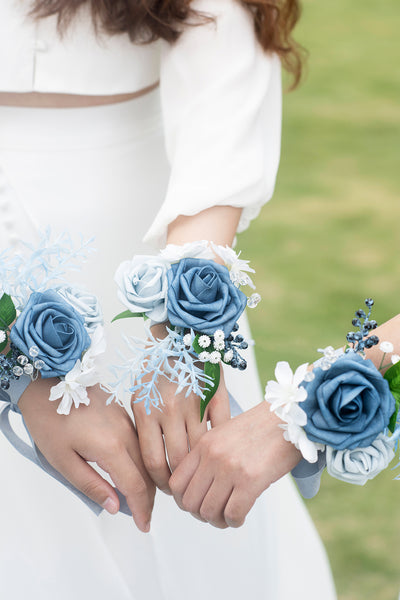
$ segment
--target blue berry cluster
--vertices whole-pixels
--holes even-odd
[[[374,320],[370,320],[372,309],[374,302],[372,298],[366,298],[365,303],[368,310],[367,314],[363,309],[357,310],[351,324],[355,327],[358,327],[358,331],[349,332],[346,337],[348,343],[353,345],[353,350],[359,353],[363,353],[364,349],[368,349],[379,343],[379,338],[375,335],[369,335],[372,330],[376,329],[378,323]]]
[[[1,389],[7,391],[10,387],[12,380],[17,380],[21,377],[14,372],[16,365],[18,365],[18,359],[21,355],[21,353],[15,345],[11,344],[10,349],[7,355],[0,354],[0,385]]]
[[[248,348],[248,343],[244,339],[244,338],[241,334],[233,335],[235,333],[239,330],[239,326],[237,322],[233,327],[232,332],[225,340],[225,352],[232,351],[233,353],[233,357],[229,364],[233,367],[243,371],[247,368],[247,362],[240,354],[238,350],[244,350]]]

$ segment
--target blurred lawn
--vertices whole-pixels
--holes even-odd
[[[287,359],[294,366],[314,357],[316,348],[328,345],[340,346],[349,328],[354,310],[362,306],[365,297],[372,296],[376,300],[375,317],[380,323],[399,312],[400,192],[400,85],[399,0],[336,0],[332,2],[305,0],[302,21],[297,31],[297,38],[309,51],[308,72],[301,88],[285,97],[282,158],[275,197],[238,243],[256,268],[258,287],[264,302],[250,316],[257,345],[258,362],[263,381],[271,378],[276,360]],[[345,485],[325,475],[320,495],[307,503],[326,544],[334,572],[340,600],[396,600],[400,589],[400,520],[396,509],[400,506],[400,482],[392,482],[393,472],[388,471],[363,488]]]

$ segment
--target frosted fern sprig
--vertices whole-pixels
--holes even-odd
[[[82,262],[86,261],[89,253],[93,251],[92,245],[93,239],[85,240],[81,237],[79,243],[75,244],[70,234],[64,233],[53,239],[51,237],[51,233],[48,228],[41,236],[39,243],[35,245],[24,242],[18,252],[6,250],[0,254],[0,275],[1,287],[4,292],[13,297],[18,308],[25,305],[32,291],[42,292],[50,288],[54,288],[56,283],[64,283],[66,273],[71,270],[80,271]]]
[[[193,393],[203,399],[204,395],[203,388],[212,385],[212,381],[194,361],[196,357],[185,345],[182,332],[167,328],[168,335],[162,339],[155,338],[150,331],[150,327],[146,325],[148,338],[144,340],[136,337],[124,338],[131,355],[128,359],[124,358],[121,364],[111,367],[116,379],[108,385],[112,391],[108,403],[127,393],[137,393],[135,403],[144,402],[146,413],[150,414],[152,408],[160,409],[163,404],[163,400],[157,387],[158,380],[160,376],[164,377],[169,381],[177,383],[177,393],[185,391],[186,397]],[[150,376],[146,382],[146,376]]]

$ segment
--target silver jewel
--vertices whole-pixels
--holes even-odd
[[[34,364],[35,369],[40,370],[45,366],[45,362],[43,360],[39,359],[35,361]]]
[[[250,308],[255,308],[261,300],[261,295],[257,293],[253,293],[248,299],[247,302],[247,306]]]
[[[33,372],[33,365],[30,363],[29,363],[24,366],[24,373],[27,375],[31,375]]]
[[[314,373],[311,370],[309,373],[308,371],[304,377],[304,381],[309,382],[313,381],[315,377]]]

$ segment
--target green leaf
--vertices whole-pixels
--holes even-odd
[[[114,317],[111,322],[113,322],[117,320],[122,319],[134,317],[144,317],[144,313],[134,313],[129,310],[126,310],[119,314]]]
[[[397,416],[399,411],[400,405],[400,361],[388,369],[383,377],[388,381],[390,390],[395,400],[395,410],[390,419],[390,421],[388,426],[390,431],[393,433],[395,429],[397,420]]]
[[[204,349],[200,346],[198,341],[200,336],[200,334],[196,334],[196,335],[192,343],[192,346],[195,352],[199,355]]]
[[[0,324],[5,328],[9,327],[16,319],[16,310],[13,302],[10,296],[4,293],[0,299]]]
[[[204,390],[205,395],[200,404],[200,420],[202,421],[204,417],[205,411],[207,406],[213,397],[218,388],[220,380],[220,363],[214,364],[207,361],[204,365],[204,373],[212,378],[214,384],[215,385],[211,386],[211,382],[209,383],[210,387],[206,387]]]

